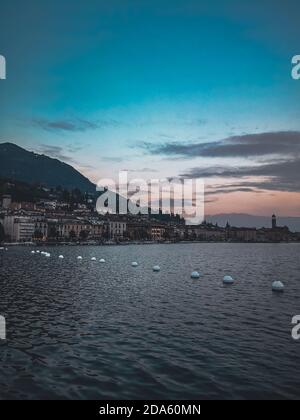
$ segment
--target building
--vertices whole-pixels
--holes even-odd
[[[41,218],[36,220],[35,225],[34,239],[38,240],[42,240],[45,241],[48,237],[48,221],[43,218]]]
[[[6,236],[10,238],[10,241],[15,242],[29,242],[33,239],[35,231],[35,221],[31,217],[17,216],[5,216],[3,221],[3,225],[4,231]]]
[[[48,233],[47,235],[48,239],[52,239],[64,241],[75,240],[101,240],[106,237],[107,227],[105,223],[100,221],[93,221],[70,219],[59,219],[57,220],[53,219],[48,221]]]
[[[12,199],[10,195],[3,195],[2,200],[2,208],[5,209],[9,209],[12,203]]]
[[[225,239],[225,231],[224,229],[210,223],[204,223],[200,225],[191,225],[186,227],[186,239],[190,240],[207,241],[224,241]]]
[[[119,220],[120,221],[108,221],[109,231],[109,239],[114,240],[119,240],[123,239],[127,228],[127,223]]]
[[[141,221],[131,219],[131,220],[127,222],[127,227],[125,235],[129,240],[139,241],[142,240],[148,240],[150,239],[149,230],[149,222],[144,223]]]
[[[34,203],[28,202],[16,202],[18,203],[13,202],[10,206],[10,209],[16,211],[21,210],[30,211],[34,211],[36,210],[36,206]]]
[[[164,225],[160,225],[156,224],[157,225],[151,225],[149,229],[150,233],[151,240],[156,241],[161,241],[165,239],[166,235],[166,228]]]
[[[81,221],[75,220],[53,220],[49,222],[48,235],[48,239],[66,240],[85,239],[89,238],[90,230],[90,226],[88,222]]]
[[[227,239],[232,241],[243,242],[256,242],[257,240],[257,232],[256,228],[244,228],[231,227],[227,228]]]
[[[172,239],[176,241],[184,240],[185,237],[186,227],[185,225],[173,225],[172,228]]]

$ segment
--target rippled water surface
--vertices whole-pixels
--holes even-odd
[[[47,248],[51,258],[30,254],[31,248],[11,248],[6,252],[0,250],[0,315],[5,316],[7,324],[7,341],[0,340],[0,398],[136,399],[269,398],[300,398],[300,343],[291,339],[291,318],[300,312],[300,244],[180,244],[167,245]],[[277,279],[283,280],[286,287],[285,294],[274,294],[271,290],[271,282]],[[233,286],[223,286],[222,279],[225,274],[231,274],[237,281]],[[191,280],[190,275],[195,269],[202,274],[200,280]],[[152,267],[158,263],[161,267],[161,273],[153,273]],[[138,268],[131,267],[131,261],[139,261]],[[58,260],[59,254],[64,254],[65,260]],[[100,257],[106,259],[105,265],[99,262]],[[75,258],[82,254],[82,262]],[[98,262],[90,261],[95,256]]]

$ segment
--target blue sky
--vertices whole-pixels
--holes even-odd
[[[293,0],[286,1],[186,0],[116,0],[108,1],[97,0],[26,1],[12,0],[1,5],[0,28],[0,51],[7,59],[7,80],[0,83],[0,141],[12,141],[24,147],[62,159],[75,166],[95,181],[102,177],[115,176],[120,169],[130,169],[134,175],[153,177],[180,175],[215,170],[215,177],[206,176],[208,192],[211,188],[211,212],[230,211],[230,202],[240,202],[242,196],[247,204],[239,210],[260,214],[278,210],[286,215],[295,215],[299,210],[298,184],[287,179],[287,174],[278,167],[266,178],[264,164],[272,164],[282,158],[282,151],[278,152],[278,133],[300,131],[300,82],[291,79],[291,57],[300,53],[299,36],[300,4]],[[258,151],[251,156],[241,152],[226,156],[203,153],[203,149],[198,147],[196,154],[175,152],[170,145],[187,145],[185,151],[196,145],[219,142],[225,145],[233,137],[240,143],[254,140],[265,152]],[[243,178],[244,185],[236,185],[241,169],[262,166],[263,171],[254,176],[249,170]],[[298,156],[300,136],[291,139],[293,158],[289,152],[284,155],[286,163]],[[274,133],[274,154],[271,142],[267,153],[265,145],[265,133]],[[235,176],[219,175],[221,168],[239,168]]]

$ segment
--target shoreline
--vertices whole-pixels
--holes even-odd
[[[91,247],[126,246],[141,245],[139,246],[154,245],[161,245],[194,244],[254,244],[299,244],[300,241],[277,241],[261,242],[257,241],[253,242],[237,241],[179,241],[177,242],[134,242],[112,243],[6,243],[0,244],[0,248],[17,247],[60,247],[84,247],[82,246]]]

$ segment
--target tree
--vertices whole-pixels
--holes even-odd
[[[36,230],[34,233],[34,238],[37,239],[41,239],[39,240],[43,239],[43,234],[40,230]]]
[[[81,230],[80,233],[80,239],[82,240],[86,240],[88,238],[89,232],[85,230]]]
[[[2,224],[0,222],[0,243],[4,241],[5,237],[5,234],[4,229]]]
[[[74,230],[71,230],[69,234],[69,237],[72,241],[76,239],[76,234]]]
[[[49,238],[58,240],[59,238],[59,233],[56,228],[55,226],[51,226],[49,230],[48,236]]]
[[[70,203],[70,194],[68,190],[66,189],[64,189],[62,193],[62,200],[68,203]]]

